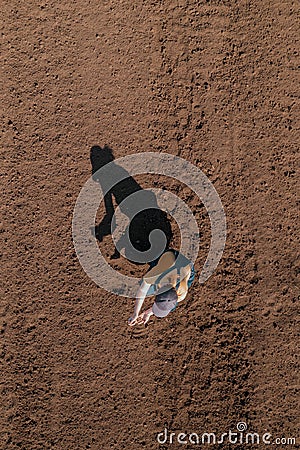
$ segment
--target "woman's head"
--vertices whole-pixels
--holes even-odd
[[[176,307],[178,299],[178,297],[177,293],[175,289],[172,285],[168,285],[163,287],[163,292],[158,291],[157,295],[156,295],[154,303],[152,307],[152,311],[155,316],[160,318],[165,317],[167,316],[172,309]]]

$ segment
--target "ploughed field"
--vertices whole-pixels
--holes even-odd
[[[218,438],[244,421],[249,432],[273,434],[271,439],[299,437],[297,357],[299,337],[299,260],[297,223],[299,206],[297,199],[299,156],[299,7],[294,0],[188,1],[56,1],[9,1],[2,5],[2,137],[1,164],[3,177],[1,227],[2,284],[1,295],[1,449],[121,449],[196,448],[195,444],[178,444],[178,433],[215,433]],[[215,273],[202,285],[195,281],[184,303],[164,320],[151,320],[147,328],[130,329],[126,323],[133,310],[134,300],[108,293],[90,280],[80,265],[73,246],[71,225],[76,198],[92,171],[89,152],[94,145],[112,148],[115,159],[136,153],[148,152],[169,153],[190,161],[211,179],[221,199],[226,213],[228,235],[224,255]],[[200,230],[200,250],[195,269],[200,273],[210,245],[210,222],[204,206],[187,186],[169,177],[144,173],[134,177],[142,188],[162,187],[180,197],[193,212]],[[99,245],[108,262],[121,273],[142,276],[148,265],[135,265],[122,257],[110,260],[115,248],[108,234]],[[165,430],[176,433],[174,443],[158,444],[157,435]],[[225,440],[214,448],[253,448],[249,443],[233,444]],[[178,230],[173,219],[174,244],[178,244]],[[97,217],[100,222],[106,212],[102,203]]]

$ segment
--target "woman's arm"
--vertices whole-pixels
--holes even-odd
[[[128,321],[128,324],[131,326],[135,325],[145,298],[150,285],[143,280],[137,292],[136,296],[136,300],[133,314]]]
[[[191,272],[191,268],[188,266],[185,267],[180,270],[180,274],[181,278],[183,275],[184,277],[181,281],[177,291],[178,297],[178,302],[182,301],[186,297],[188,290],[188,280],[190,276]]]

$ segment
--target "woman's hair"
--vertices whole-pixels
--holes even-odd
[[[168,290],[164,290],[164,292],[160,293],[158,293],[155,297],[155,303],[169,302],[173,302],[178,300],[178,295],[176,290],[171,284],[170,287]],[[164,286],[164,289],[166,289],[166,286]]]
[[[169,285],[169,289],[165,291],[160,293],[160,292],[155,296],[155,300],[152,309],[153,314],[157,317],[165,317],[176,307],[178,299],[178,296],[175,288],[171,285]],[[164,285],[164,289],[168,288]]]

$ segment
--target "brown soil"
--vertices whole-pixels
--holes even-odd
[[[299,3],[293,0],[185,1],[181,0],[153,1],[124,0],[30,1],[4,0],[2,7],[2,164],[3,182],[1,234],[2,241],[1,352],[2,364],[1,449],[158,449],[157,434],[166,427],[173,432],[227,432],[243,420],[251,431],[271,433],[274,437],[297,437],[298,410],[297,345],[299,341],[297,311],[299,296],[299,258],[297,248],[297,165],[299,142]],[[224,256],[214,275],[202,286],[195,283],[186,302],[164,321],[154,321],[140,334],[126,326],[135,301],[109,294],[95,285],[83,271],[73,249],[71,229],[72,212],[78,193],[91,173],[89,154],[92,145],[111,145],[116,158],[132,153],[152,151],[178,154],[203,170],[213,182],[224,204],[228,223],[228,238]],[[200,269],[209,237],[207,217],[201,210],[196,219],[204,221],[204,244],[196,266]],[[184,187],[176,192],[192,207],[196,204]],[[213,448],[248,448],[247,444],[235,445],[226,443]],[[108,255],[113,252],[109,236],[102,241]],[[125,259],[114,261],[124,273],[128,270]],[[147,175],[138,179],[143,186],[152,185]],[[173,444],[167,448],[194,448],[198,446]]]

